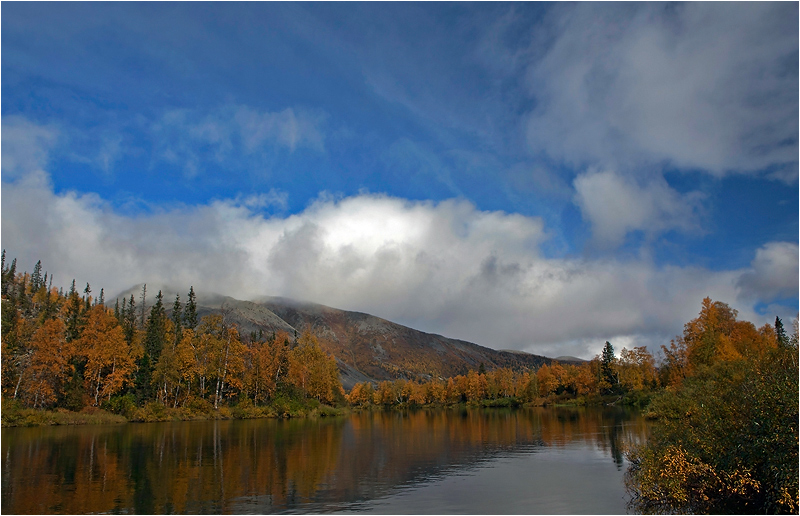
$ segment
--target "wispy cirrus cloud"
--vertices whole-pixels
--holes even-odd
[[[190,109],[178,109],[168,110],[149,128],[154,142],[156,157],[183,167],[188,176],[193,177],[201,170],[203,161],[210,159],[218,163],[235,162],[243,155],[257,155],[278,149],[284,149],[293,152],[301,147],[320,152],[325,151],[324,115],[301,109],[289,108],[274,112],[262,111],[243,105],[227,105],[210,110]]]

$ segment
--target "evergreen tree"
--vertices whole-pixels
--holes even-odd
[[[136,331],[136,309],[134,297],[132,293],[128,302],[127,311],[123,301],[123,328],[126,340],[129,345],[133,344]]]
[[[7,291],[3,293],[4,298],[2,304],[2,323],[0,323],[2,334],[3,343],[7,346],[9,350],[16,350],[18,346],[17,337],[17,328],[19,320],[19,313],[17,309],[16,298],[12,294],[6,298]],[[3,284],[5,290],[10,291],[10,281],[8,281]],[[11,275],[4,276],[8,279]]]
[[[197,312],[196,297],[192,286],[190,286],[190,290],[188,294],[188,298],[184,310],[183,320],[185,328],[195,330],[198,321],[197,316]]]
[[[102,287],[96,304],[101,305],[99,306],[104,306],[104,290]]]
[[[2,291],[4,296],[9,294],[10,288],[13,287],[17,274],[17,259],[15,258],[11,261],[11,265],[3,276],[3,282]]]
[[[31,276],[31,291],[35,294],[44,284],[41,273],[41,260],[39,260],[34,267],[33,272]]]
[[[67,305],[66,322],[67,330],[66,334],[68,343],[80,337],[81,315],[82,303],[75,286],[75,280],[73,279],[71,287],[67,297]]]
[[[18,307],[22,312],[26,318],[30,318],[32,311],[32,305],[30,296],[27,293],[27,287],[28,275],[26,273],[22,275],[21,281],[17,289],[17,303]]]
[[[606,382],[608,385],[607,389],[609,392],[614,390],[618,383],[618,379],[615,370],[616,359],[613,347],[610,342],[606,341],[605,345],[602,352],[601,365],[601,370],[602,380]]]
[[[14,283],[15,279],[16,263],[16,258],[14,258],[8,270],[3,270],[1,291],[3,296],[9,295],[10,288]]]
[[[780,347],[784,348],[788,347],[789,343],[789,339],[785,331],[784,327],[780,318],[776,316],[775,324],[775,328],[777,340]]]
[[[4,297],[7,293],[7,287],[9,270],[6,268],[5,261],[5,251],[3,248],[2,255],[2,267],[0,267],[0,292]]]
[[[90,295],[92,291],[88,282],[87,283],[84,292],[84,299],[85,311],[88,311],[91,307],[91,295]]]
[[[143,328],[145,327],[145,317],[146,295],[146,284],[143,284],[141,296],[141,303],[142,301],[141,310],[141,316],[140,327]]]
[[[180,341],[182,337],[182,306],[179,294],[176,294],[175,301],[173,305],[171,316],[174,326],[175,335],[175,339],[174,346],[176,346]]]
[[[157,364],[165,343],[167,328],[167,319],[163,303],[163,296],[160,290],[156,298],[156,302],[151,309],[145,330],[144,347],[144,354],[139,363],[139,372],[137,380],[139,393],[140,398],[146,400],[151,398],[152,389],[151,385],[152,373],[155,366]]]

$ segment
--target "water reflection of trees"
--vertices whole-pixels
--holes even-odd
[[[642,439],[646,432],[644,422],[621,410],[535,409],[527,410],[468,410],[361,413],[348,418],[278,421],[266,420],[127,425],[120,427],[88,427],[3,430],[2,512],[9,513],[77,513],[100,512],[172,513],[263,512],[298,509],[370,500],[397,486],[420,482],[501,454],[517,453],[544,447],[565,447],[578,441],[602,451],[621,467],[625,444]]]

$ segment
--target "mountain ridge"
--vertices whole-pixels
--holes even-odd
[[[260,334],[266,337],[283,330],[290,335],[308,330],[317,336],[322,348],[336,358],[343,385],[349,390],[355,383],[369,381],[374,383],[401,378],[412,380],[423,380],[452,377],[482,367],[488,370],[505,367],[517,370],[536,368],[553,360],[546,357],[522,352],[496,350],[470,342],[421,331],[366,313],[339,309],[316,303],[277,297],[264,296],[251,301],[241,301],[224,295],[199,299],[198,314],[222,313],[238,326],[242,335]]]
[[[360,382],[377,382],[402,378],[423,381],[433,378],[446,378],[468,373],[470,369],[478,370],[482,365],[487,370],[507,367],[516,370],[527,370],[554,362],[551,358],[515,350],[497,350],[467,341],[414,329],[368,313],[344,310],[313,302],[275,296],[262,296],[249,300],[239,300],[229,296],[213,293],[196,295],[198,316],[221,313],[239,328],[240,333],[245,339],[253,335],[268,338],[279,332],[286,332],[292,339],[307,329],[316,335],[322,348],[335,357],[343,385],[347,389]],[[175,294],[173,288],[161,288],[165,307],[169,313]],[[118,296],[137,299],[142,285],[136,285]],[[156,297],[150,294],[148,301]],[[153,305],[149,301],[147,310]]]

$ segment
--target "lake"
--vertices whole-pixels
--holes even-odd
[[[479,513],[484,514],[625,514],[626,496],[623,483],[625,446],[645,440],[648,424],[637,412],[611,406],[605,408],[461,409],[426,411],[356,413],[345,417],[293,420],[240,420],[2,429],[2,513],[194,513],[365,512],[403,514]]]

